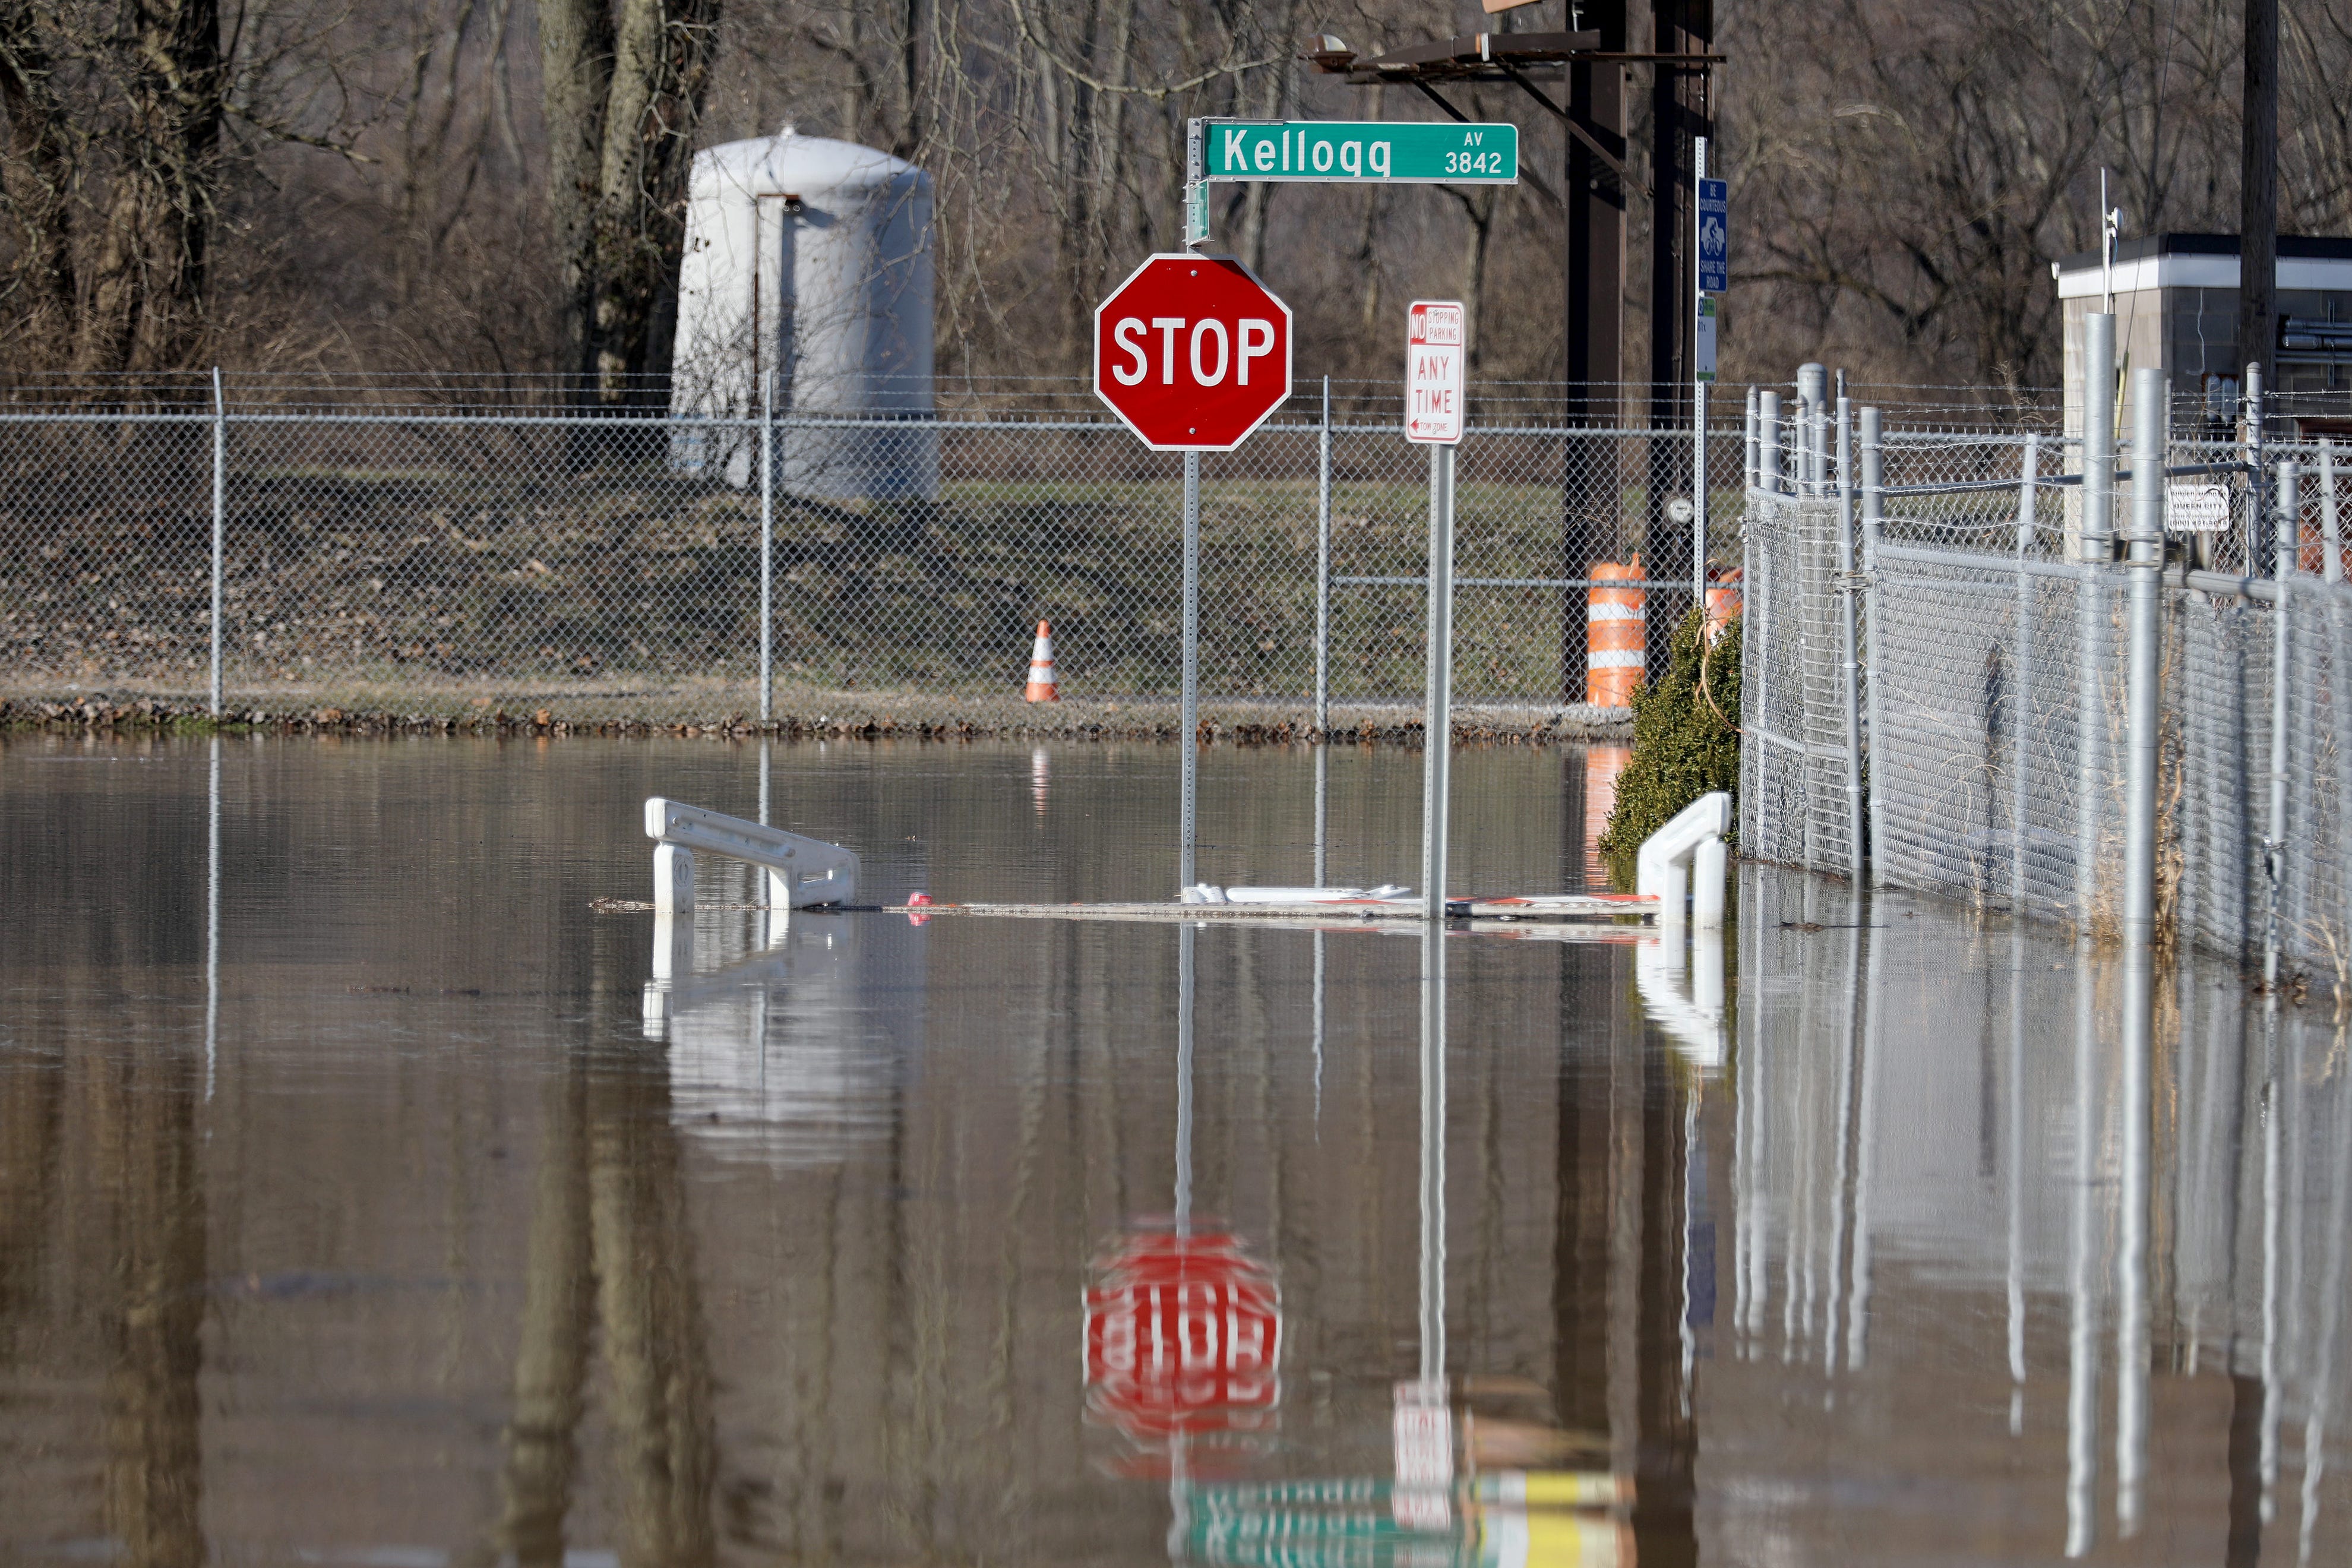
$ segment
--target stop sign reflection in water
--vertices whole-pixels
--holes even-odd
[[[1279,1398],[1280,1296],[1271,1270],[1247,1257],[1231,1235],[1154,1232],[1136,1236],[1094,1265],[1085,1297],[1084,1359],[1088,1417],[1113,1425],[1133,1439],[1147,1442],[1179,1436],[1260,1429],[1269,1425]]]
[[[1095,326],[1095,391],[1146,444],[1157,449],[1223,451],[1233,449],[1289,396],[1291,389],[1291,319],[1288,308],[1233,258],[1177,252],[1149,258],[1097,308]]]

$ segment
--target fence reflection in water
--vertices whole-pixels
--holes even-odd
[[[2147,1036],[2131,1037],[2123,953],[2011,921],[1958,924],[1897,896],[1858,897],[1836,883],[1750,871],[1742,879],[1733,1205],[1738,1214],[1725,1354],[1708,1401],[1719,1409],[1769,1394],[1802,1416],[1797,1442],[1709,1426],[1732,1444],[1726,1461],[1796,1483],[1825,1468],[1865,1493],[1962,1451],[1989,1465],[2006,1444],[2014,1475],[2049,1479],[2002,1502],[2013,1552],[2035,1554],[2060,1539],[2068,1556],[2150,1531],[2168,1541],[2253,1531],[2281,1556],[2346,1538],[2351,1501],[2340,1468],[2347,1237],[2352,1216],[2352,1086],[2345,1017],[2248,992],[2231,965],[2198,960],[2160,976]],[[1916,1332],[1928,1312],[1952,1322],[1956,1298],[1986,1330],[1938,1346]],[[1786,1383],[1797,1374],[1819,1388],[1818,1405]]]

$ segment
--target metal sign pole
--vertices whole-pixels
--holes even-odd
[[[761,445],[760,636],[759,663],[761,722],[764,725],[772,721],[772,658],[773,422],[775,372],[772,366],[761,386]]]
[[[1195,858],[1198,755],[1198,626],[1200,576],[1200,453],[1188,451],[1183,458],[1181,752],[1180,820],[1180,889],[1195,883]]]
[[[1708,512],[1707,453],[1707,408],[1709,385],[1716,373],[1711,342],[1704,342],[1712,321],[1706,276],[1696,263],[1692,268],[1694,318],[1692,506],[1694,602],[1704,616],[1706,604]],[[1704,244],[1706,212],[1700,201],[1693,200],[1693,257],[1696,258]],[[1697,137],[1694,144],[1694,180],[1704,180],[1707,175],[1708,138]]]
[[[1450,697],[1454,454],[1451,444],[1438,443],[1431,446],[1429,569],[1423,864],[1422,873],[1429,919],[1439,921],[1444,918],[1450,761]]]
[[[209,713],[215,721],[222,715],[224,701],[223,655],[223,619],[225,597],[225,501],[226,430],[225,399],[220,370],[216,365],[212,373],[215,408],[213,426],[212,517],[210,605],[210,667]]]
[[[1424,928],[1422,958],[1420,1222],[1420,1377],[1425,1389],[1436,1389],[1446,1369],[1445,1260],[1445,1212],[1446,1033],[1444,931],[1433,924]],[[1451,447],[1434,447],[1433,460],[1441,453],[1450,459]]]
[[[1197,828],[1199,530],[1200,453],[1187,450],[1183,458],[1181,651],[1180,826],[1180,889],[1194,886]],[[1198,249],[1207,245],[1209,232],[1204,148],[1205,126],[1200,119],[1187,121],[1183,233],[1186,248]]]

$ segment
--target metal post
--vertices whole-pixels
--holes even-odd
[[[2277,520],[2274,525],[2273,578],[2279,594],[2273,609],[2273,652],[2268,826],[2263,844],[2267,900],[2264,970],[2266,987],[2274,992],[2279,968],[2282,891],[2285,870],[2289,761],[2289,688],[2292,647],[2289,580],[2295,574],[2300,542],[2299,475],[2293,458],[2281,458],[2277,465]]]
[[[225,574],[226,411],[221,372],[216,365],[212,372],[215,407],[213,426],[212,517],[210,605],[210,663],[209,713],[215,721],[222,715],[224,703],[223,635]]]
[[[1881,740],[1881,605],[1876,575],[1876,555],[1882,530],[1884,504],[1884,456],[1881,410],[1874,406],[1859,411],[1862,454],[1862,566],[1867,665],[1865,737],[1872,762],[1872,780],[1866,801],[1870,876],[1873,887],[1884,886],[1884,782],[1877,771],[1882,764]]]
[[[1441,921],[1444,918],[1450,761],[1450,696],[1454,466],[1454,447],[1447,443],[1431,444],[1427,673],[1424,731],[1424,793],[1422,872],[1428,919]]]
[[[2134,508],[2129,550],[2130,579],[2124,924],[2125,952],[2122,1061],[2119,1087],[2122,1163],[2117,1233],[2117,1513],[2125,1534],[2134,1531],[2139,1520],[2147,1419],[2149,1332],[2146,1272],[2148,1213],[2147,1163],[2150,1136],[2155,855],[2157,844],[2160,579],[2168,412],[2162,371],[2147,367],[2136,373],[2133,389]]]
[[[1180,889],[1194,885],[1195,858],[1198,758],[1198,614],[1200,563],[1200,453],[1188,451],[1183,458],[1183,490],[1181,594],[1181,655],[1180,825]]]
[[[1322,743],[1315,748],[1314,869],[1314,885],[1318,888],[1325,886],[1328,874],[1328,775],[1329,746]]]
[[[2147,1244],[2150,1202],[2152,1010],[2154,955],[2148,942],[2127,942],[2125,956],[2125,1000],[2119,1091],[2120,1147],[2116,1262],[2116,1510],[2119,1533],[2126,1539],[2137,1534],[2143,1518],[2149,1424],[2151,1363]],[[2152,583],[2158,574],[2145,570],[2137,575]]]
[[[216,1078],[219,1003],[221,830],[221,738],[216,730],[209,738],[206,954],[206,981],[204,1099],[208,1102],[212,1100]]]
[[[2152,367],[2135,372],[2132,395],[2134,477],[2129,589],[2125,845],[2124,933],[2127,944],[2147,944],[2154,937],[2158,721],[2158,626],[2167,415],[2163,372]]]
[[[2332,443],[2324,437],[2319,444],[2319,468],[2322,527],[2324,547],[2323,577],[2326,582],[2335,584],[2343,581],[2342,540],[2337,505]]]
[[[2077,833],[2075,865],[2077,936],[2087,941],[2095,915],[2099,871],[2105,859],[2098,851],[2105,823],[2102,805],[2106,784],[2101,752],[2105,741],[2106,717],[2103,679],[2110,667],[2109,616],[2104,599],[2114,581],[2108,572],[2075,583],[2078,651],[2076,659]],[[2082,514],[2077,552],[2083,561],[2105,566],[2115,559],[2116,402],[2113,314],[2094,313],[2086,318]]]
[[[1694,406],[1692,480],[1693,577],[1694,604],[1701,612],[1704,626],[1708,564],[1707,384],[1702,381],[1694,383]]]
[[[1792,421],[1796,433],[1798,493],[1818,498],[1827,495],[1826,422],[1830,384],[1828,367],[1815,361],[1800,365],[1797,375],[1798,409]]]
[[[1836,401],[1838,552],[1843,716],[1844,730],[1844,786],[1847,808],[1847,872],[1858,887],[1865,858],[1865,824],[1862,787],[1859,689],[1861,677],[1857,663],[1856,555],[1852,414],[1849,399],[1841,395]]]
[[[2082,506],[2078,556],[2083,561],[2104,562],[2113,559],[2113,496],[2115,478],[2115,425],[2114,336],[2115,318],[2110,314],[2093,314],[2085,317]]]
[[[1328,676],[1329,667],[1329,604],[1331,535],[1331,458],[1330,378],[1323,377],[1320,430],[1318,439],[1318,519],[1316,604],[1314,727],[1319,741],[1329,727]]]
[[[2069,1221],[2067,1453],[2065,1555],[2071,1559],[2084,1556],[2095,1544],[2099,1392],[2098,1303],[2095,1257],[2102,1243],[2095,1212],[2105,1137],[2097,1103],[2100,1068],[2089,936],[2078,936],[2075,977],[2077,1011],[2074,1057],[2074,1143]]]
[[[1759,395],[1756,447],[1756,488],[1773,494],[1780,491],[1780,399],[1777,391],[1766,389]]]
[[[1421,1143],[1420,1201],[1420,1374],[1424,1389],[1434,1388],[1446,1371],[1445,1289],[1445,1207],[1446,1034],[1444,930],[1434,923],[1424,928],[1422,956]],[[1433,451],[1450,453],[1451,447],[1438,445]]]
[[[2269,476],[2264,458],[2264,390],[2259,363],[2250,363],[2246,367],[2243,386],[2243,456],[2250,468],[2252,518],[2245,569],[2249,575],[2258,575],[2270,551],[2271,512],[2266,493]]]
[[[1744,418],[1744,489],[1756,489],[1759,483],[1759,395],[1756,386],[1750,385],[1746,390]]]
[[[772,365],[761,384],[761,452],[760,626],[759,668],[760,689],[760,718],[763,726],[772,721],[773,471],[773,399],[775,374]]]
[[[1176,1067],[1177,1123],[1175,1139],[1174,1222],[1179,1237],[1191,1235],[1193,1175],[1192,1166],[1195,953],[1197,926],[1188,921],[1180,926],[1177,1063]]]
[[[2038,436],[2029,433],[2023,441],[2015,541],[2017,569],[2014,647],[2011,684],[2014,691],[2009,713],[2012,827],[2011,918],[2021,920],[2026,911],[2027,837],[2030,798],[2026,749],[2027,736],[2033,727],[2032,710],[2033,671],[2033,583],[2026,565],[2035,538],[2039,460]]]

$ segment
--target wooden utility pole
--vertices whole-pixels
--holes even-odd
[[[2239,361],[2259,365],[2265,392],[2274,388],[2278,94],[2278,0],[2246,0],[2242,140],[2241,273],[2238,322]]]
[[[1706,71],[1659,63],[1653,69],[1649,291],[1648,427],[1654,432],[1686,428],[1692,400],[1690,346],[1696,264],[1691,247],[1696,195],[1695,138],[1709,135]],[[1688,450],[1677,437],[1651,440],[1646,469],[1643,574],[1651,582],[1689,583],[1693,576],[1693,542],[1688,529],[1667,521],[1667,502],[1691,487]],[[1651,50],[1661,56],[1704,54],[1712,41],[1712,0],[1651,0]],[[1689,608],[1689,595],[1654,588],[1647,590],[1647,671],[1662,678],[1669,661],[1672,637]]]

